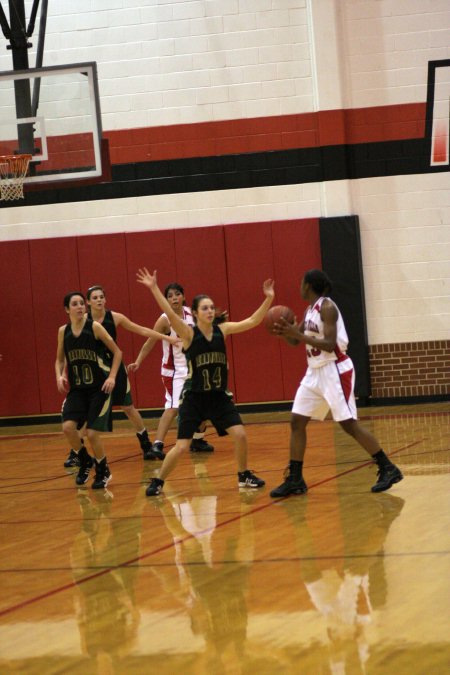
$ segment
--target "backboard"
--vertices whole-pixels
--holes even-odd
[[[83,63],[0,72],[0,156],[28,153],[32,155],[30,163],[29,174],[25,179],[25,183],[84,179],[102,175],[101,144],[101,119],[96,62]]]

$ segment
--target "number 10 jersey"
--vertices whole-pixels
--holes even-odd
[[[79,336],[74,336],[70,323],[66,326],[64,334],[64,350],[67,363],[68,376],[71,390],[89,389],[93,390],[101,388],[106,378],[109,376],[110,368],[105,358],[105,353],[106,349],[101,341],[96,339],[93,330],[93,321],[87,318]]]

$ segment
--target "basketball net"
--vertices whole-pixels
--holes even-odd
[[[18,155],[12,155],[0,156],[0,199],[5,201],[23,199],[24,197],[23,188],[24,180],[28,170],[29,162],[32,157],[32,154],[20,154]]]

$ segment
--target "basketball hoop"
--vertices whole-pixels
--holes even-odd
[[[12,155],[0,156],[0,200],[16,200],[24,198],[23,189],[24,180],[28,170],[29,163],[32,157],[32,154],[20,154]]]

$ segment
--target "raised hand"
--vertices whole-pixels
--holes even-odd
[[[141,283],[151,290],[157,285],[157,272],[155,269],[152,276],[146,267],[140,268],[136,274],[137,282]]]
[[[266,296],[273,299],[275,295],[274,286],[274,280],[270,279],[268,279],[264,281],[263,286],[263,291]]]

